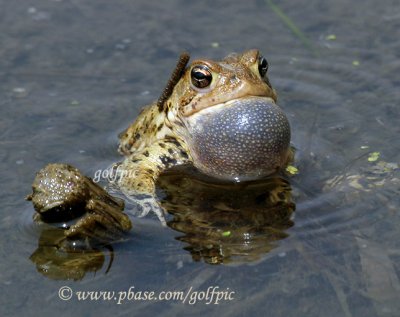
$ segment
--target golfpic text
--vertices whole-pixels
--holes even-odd
[[[76,299],[79,301],[113,301],[119,305],[125,302],[140,301],[178,301],[185,304],[193,305],[197,303],[203,303],[207,305],[212,304],[216,305],[228,301],[234,300],[235,292],[227,288],[223,289],[218,286],[209,286],[206,290],[202,291],[193,290],[193,286],[185,291],[160,291],[158,292],[146,290],[136,290],[134,286],[131,286],[128,290],[122,291],[100,291],[74,290],[68,286],[63,286],[59,289],[58,294],[60,299],[66,301]]]

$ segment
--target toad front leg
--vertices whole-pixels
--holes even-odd
[[[116,185],[119,190],[131,201],[137,204],[141,207],[141,212],[138,216],[146,216],[151,210],[156,214],[163,225],[165,225],[164,210],[157,201],[155,195],[155,184],[158,177],[163,171],[177,165],[181,165],[190,162],[191,160],[187,151],[179,140],[167,137],[167,138],[157,141],[153,144],[140,152],[131,154],[123,161],[113,166],[111,176],[109,180],[112,185]]]

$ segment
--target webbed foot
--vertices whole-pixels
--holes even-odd
[[[143,217],[147,216],[150,212],[154,212],[163,226],[166,226],[166,222],[164,214],[166,213],[165,209],[162,207],[160,205],[157,201],[155,197],[150,195],[137,194],[135,195],[126,195],[126,198],[131,202],[139,207],[139,209],[136,214],[134,215],[139,217]]]
[[[159,203],[156,198],[155,189],[156,168],[152,169],[142,167],[130,159],[127,159],[122,162],[116,163],[109,168],[108,189],[111,192],[117,193],[119,192],[123,194],[125,199],[133,204],[135,208],[132,212],[133,215],[139,217],[143,217],[147,215],[151,212],[155,213],[163,226],[166,226],[166,222],[164,214],[166,214],[165,210]]]

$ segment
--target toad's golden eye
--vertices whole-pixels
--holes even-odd
[[[191,80],[193,85],[198,88],[204,88],[208,87],[211,83],[212,79],[212,75],[208,67],[204,65],[197,65],[196,67],[195,65],[191,71]]]
[[[265,57],[261,56],[259,56],[258,63],[258,69],[261,77],[264,77],[266,74],[268,70],[268,62]]]

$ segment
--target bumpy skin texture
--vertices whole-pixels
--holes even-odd
[[[62,226],[68,228],[62,233],[66,239],[72,239],[89,238],[96,242],[109,242],[117,240],[130,230],[132,225],[127,215],[123,213],[124,205],[123,201],[110,195],[102,188],[95,183],[89,178],[81,174],[79,170],[67,164],[55,163],[57,164],[49,164],[38,172],[32,185],[32,194],[26,198],[32,202],[37,213],[33,218],[37,221],[43,221],[49,223],[64,223],[74,219],[76,221],[72,224]]]
[[[192,136],[189,144],[195,165],[206,174],[222,179],[232,181],[243,181],[257,179],[273,173],[282,166],[282,157],[286,157],[287,149],[290,143],[290,130],[289,123],[281,109],[269,98],[244,98],[234,102],[230,106],[226,105],[218,111],[214,110],[208,115],[203,115],[197,119],[191,128]]]
[[[281,109],[275,104],[277,97],[269,82],[266,72],[265,63],[258,50],[251,50],[241,54],[231,54],[217,62],[206,59],[194,60],[185,70],[173,90],[171,96],[164,101],[162,105],[155,103],[144,108],[134,123],[127,128],[120,136],[119,151],[127,157],[124,161],[113,166],[116,176],[112,180],[127,197],[142,206],[143,214],[151,210],[155,211],[161,220],[163,212],[155,199],[155,183],[161,172],[173,166],[190,163],[204,173],[219,179],[235,181],[259,179],[273,173],[286,166],[292,155],[290,148],[290,129],[288,121]],[[193,73],[197,68],[206,74],[206,85],[197,85]]]

